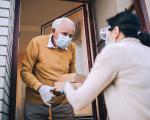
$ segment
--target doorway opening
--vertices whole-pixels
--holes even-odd
[[[76,44],[77,49],[76,50],[76,63],[77,73],[88,75],[90,69],[93,62],[93,53],[91,41],[91,34],[89,29],[90,29],[88,17],[88,12],[86,3],[70,2],[66,1],[54,0],[39,0],[35,2],[34,0],[26,1],[28,0],[21,0],[21,8],[20,13],[21,11],[20,24],[20,28],[19,49],[19,53],[17,69],[17,82],[16,89],[17,87],[16,104],[16,119],[19,120],[23,120],[23,114],[25,95],[25,88],[26,86],[21,79],[20,75],[21,65],[23,59],[25,54],[25,50],[28,44],[32,38],[41,35],[50,34],[51,32],[50,27],[51,29],[51,24],[53,20],[59,17],[65,16],[68,17],[75,22],[76,30],[76,32],[74,36],[74,40],[73,40]],[[76,118],[79,119],[87,119],[92,120],[95,118],[94,115],[94,111],[96,111],[93,106],[92,104],[91,104],[86,107],[80,111],[75,111]]]

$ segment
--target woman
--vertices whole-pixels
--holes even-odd
[[[71,83],[67,82],[64,89],[68,100],[75,109],[80,109],[84,107],[88,104],[92,102],[102,91],[104,94],[108,115],[110,120],[150,120],[150,72],[150,34],[140,32],[141,28],[140,24],[139,19],[135,14],[128,12],[122,12],[112,17],[107,20],[109,27],[107,32],[105,31],[106,35],[107,45],[97,57],[94,66],[91,71],[89,75],[82,86],[76,90],[74,88]]]

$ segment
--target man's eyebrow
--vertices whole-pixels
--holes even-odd
[[[73,33],[69,34],[68,32],[61,32],[63,33],[71,35],[73,35]]]

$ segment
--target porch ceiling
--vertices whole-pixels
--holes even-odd
[[[30,26],[38,26],[43,24],[47,22],[52,19],[53,19],[70,10],[71,9],[72,9],[79,5],[79,3],[71,2],[56,0],[21,0],[21,25]]]

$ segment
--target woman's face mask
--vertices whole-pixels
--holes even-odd
[[[56,41],[57,47],[64,49],[68,47],[68,46],[72,40],[73,39],[68,36],[70,35],[66,36],[63,35],[59,34],[58,34],[57,40]]]
[[[112,39],[111,39],[110,35],[111,33],[108,29],[111,27],[109,26],[105,27],[100,29],[100,38],[105,41],[105,45],[107,45],[111,43],[114,43],[116,41]]]

